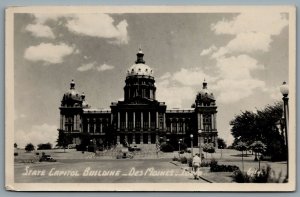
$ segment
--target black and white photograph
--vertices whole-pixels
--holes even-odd
[[[294,191],[296,182],[296,55],[295,21],[296,9],[292,6],[103,6],[48,6],[11,7],[6,10],[5,67],[5,174],[7,190],[28,191]]]

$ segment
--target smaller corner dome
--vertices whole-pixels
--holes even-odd
[[[135,64],[130,67],[127,71],[127,76],[133,76],[137,75],[144,76],[149,76],[153,77],[153,72],[152,68],[145,64],[142,64],[138,63],[140,64]]]
[[[207,83],[204,79],[203,86],[203,88],[198,92],[197,97],[197,98],[202,99],[207,98],[213,100],[215,100],[214,96],[212,92],[212,91],[207,88]]]
[[[70,84],[70,89],[65,92],[64,95],[63,99],[65,100],[68,99],[76,100],[80,101],[81,99],[81,94],[78,94],[80,93],[76,90],[75,89],[75,83],[73,79]]]

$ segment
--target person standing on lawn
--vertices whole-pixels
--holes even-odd
[[[199,178],[199,169],[201,164],[201,160],[200,155],[198,152],[193,158],[192,164],[194,179],[198,180]]]

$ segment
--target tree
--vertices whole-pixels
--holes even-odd
[[[14,148],[18,149],[16,148],[18,147],[17,143],[14,143]]]
[[[28,143],[25,147],[25,150],[28,152],[30,152],[34,150],[35,148],[33,144],[32,143]]]
[[[211,143],[205,143],[202,147],[203,150],[206,154],[206,159],[207,157],[207,153],[210,153],[212,157],[212,153],[216,152],[215,151],[214,145]]]
[[[260,141],[256,141],[252,143],[250,147],[251,147],[252,150],[256,153],[260,153],[260,154],[264,153],[266,149],[266,145]],[[259,167],[259,171],[260,169],[260,157],[258,157]]]
[[[66,146],[67,148],[68,143],[67,136],[63,130],[59,130],[59,133],[58,138],[56,142],[57,142],[57,146],[62,146],[64,149],[64,153],[65,151]]]
[[[223,149],[227,147],[227,145],[225,141],[224,140],[224,139],[218,137],[217,139],[218,145],[218,149]]]
[[[248,149],[247,144],[243,142],[240,142],[235,146],[236,150],[237,150],[242,152],[242,169],[244,173],[244,168],[243,155],[243,151],[246,151]]]
[[[52,149],[52,144],[48,142],[48,143],[44,144],[40,144],[36,145],[38,146],[37,150],[45,150]]]
[[[256,141],[260,141],[266,145],[266,149],[265,154],[271,156],[272,160],[275,161],[282,160],[286,159],[286,153],[284,143],[284,137],[282,134],[282,132],[278,126],[278,123],[282,116],[283,111],[282,108],[282,103],[278,102],[273,105],[269,105],[262,109],[255,112],[249,111],[242,112],[234,117],[234,119],[230,121],[230,125],[232,126],[231,133],[233,135],[234,139],[233,145],[235,146],[240,142],[244,142],[249,145]]]

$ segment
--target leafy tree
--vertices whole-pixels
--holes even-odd
[[[260,154],[264,153],[266,149],[266,145],[260,141],[256,141],[252,143],[250,147],[251,147],[252,150],[256,153],[260,153]],[[260,157],[258,157],[259,167],[259,171],[260,169]]]
[[[244,167],[243,156],[243,152],[246,151],[248,148],[246,143],[242,142],[238,142],[236,146],[235,145],[236,150],[241,151],[242,153],[242,168],[244,172]]]
[[[18,147],[17,143],[14,143],[14,148],[17,148]]]
[[[69,144],[68,141],[66,133],[62,130],[59,130],[59,133],[58,138],[56,142],[57,142],[57,146],[62,146],[64,149],[64,153],[65,151],[65,150],[68,144]]]
[[[25,150],[28,152],[30,152],[34,150],[35,148],[33,144],[32,143],[28,143],[25,147]]]
[[[284,143],[284,138],[281,130],[279,126],[278,128],[278,123],[282,116],[282,103],[278,102],[273,105],[269,105],[262,109],[255,112],[249,111],[242,112],[234,117],[235,118],[229,122],[232,127],[231,132],[234,138],[233,146],[235,146],[240,142],[245,142],[249,146],[256,141],[260,141],[266,145],[266,149],[265,154],[271,156],[272,160],[282,160],[286,159],[286,153]]]
[[[227,145],[225,141],[224,140],[224,139],[218,137],[217,139],[218,145],[218,149],[223,149],[227,147]]]
[[[203,150],[206,154],[206,159],[207,157],[207,153],[210,153],[212,157],[212,153],[215,153],[215,149],[213,143],[205,143],[202,147]]]
[[[48,142],[48,143],[44,144],[40,144],[36,145],[38,146],[37,150],[45,150],[52,149],[52,144]]]

